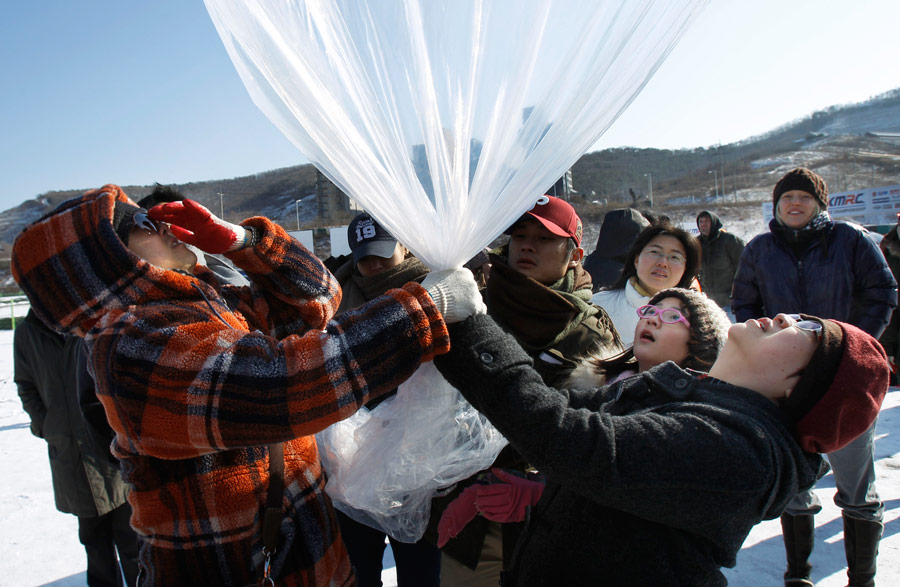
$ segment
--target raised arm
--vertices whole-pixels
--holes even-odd
[[[210,319],[191,305],[144,306],[111,322],[95,340],[92,352],[94,372],[109,372],[109,377],[97,377],[97,392],[104,404],[111,425],[132,444],[123,450],[169,459],[186,458],[233,447],[263,445],[314,433],[348,416],[370,400],[390,390],[410,376],[420,363],[449,350],[446,326],[427,292],[417,284],[408,284],[326,324],[323,329],[308,327],[282,339],[231,327],[221,321]]]

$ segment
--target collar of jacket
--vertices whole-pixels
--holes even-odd
[[[647,390],[641,393],[667,398],[672,401],[689,401],[703,389],[715,394],[722,403],[735,405],[736,409],[741,409],[739,405],[745,405],[747,409],[761,409],[771,414],[789,428],[789,424],[787,416],[780,407],[756,391],[734,385],[706,374],[680,367],[672,361],[668,361],[642,372],[632,380],[642,380],[643,384],[639,386]],[[622,397],[627,396],[629,390],[623,390]]]
[[[629,305],[636,309],[648,302],[651,296],[645,295],[638,291],[631,279],[629,279],[626,283],[624,290],[625,299]]]
[[[355,268],[355,263],[351,260],[347,262],[351,265],[348,272],[345,268],[346,264],[336,271],[335,275],[342,287],[342,299],[337,314],[357,307],[383,294],[389,290],[399,288],[412,281],[420,283],[428,273],[428,269],[417,257],[409,256],[399,264],[376,275],[368,276],[363,276]]]

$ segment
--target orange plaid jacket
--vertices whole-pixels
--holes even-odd
[[[116,435],[112,450],[122,463],[123,478],[131,485],[132,523],[143,541],[141,556],[145,585],[244,585],[260,580],[262,564],[261,517],[268,485],[268,444],[284,441],[285,475],[281,543],[271,567],[278,585],[346,585],[354,582],[325,484],[313,434],[354,413],[361,405],[397,387],[421,364],[450,349],[444,321],[425,290],[415,282],[331,320],[340,300],[340,288],[318,259],[276,225],[263,217],[245,220],[262,235],[257,245],[228,255],[251,278],[251,287],[221,286],[204,266],[190,274],[161,269],[129,252],[111,225],[115,201],[130,201],[118,186],[108,185],[67,202],[23,230],[13,249],[13,273],[39,317],[54,329],[84,337],[91,349],[91,364],[99,395]]]

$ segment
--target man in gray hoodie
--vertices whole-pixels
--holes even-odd
[[[734,322],[734,316],[731,311],[731,294],[734,277],[737,271],[745,244],[742,239],[724,230],[720,218],[713,212],[704,209],[697,217],[697,223],[702,253],[699,280],[704,293],[722,307]]]

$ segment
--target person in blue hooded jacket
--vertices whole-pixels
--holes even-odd
[[[805,313],[850,323],[876,338],[882,334],[897,303],[897,284],[878,246],[861,226],[832,220],[829,214],[827,185],[819,175],[806,168],[796,168],[784,175],[775,186],[773,193],[773,219],[769,224],[770,231],[752,239],[745,249],[735,278],[732,295],[732,308],[738,322],[781,313]],[[828,456],[837,488],[835,502],[843,511],[845,548],[851,586],[873,585],[878,545],[882,532],[883,504],[875,488],[874,422],[869,430],[845,448]],[[788,507],[782,520],[788,567],[785,576],[785,585],[811,586],[809,557],[814,545],[814,516],[822,507],[812,489],[799,494]]]

